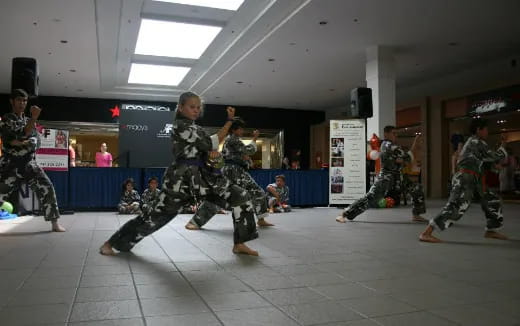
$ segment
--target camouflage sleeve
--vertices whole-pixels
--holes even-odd
[[[231,153],[240,153],[240,155],[253,155],[256,151],[256,144],[253,143],[246,146],[238,137],[232,137],[227,140],[226,144],[228,148]]]
[[[13,119],[12,115],[8,114],[2,119],[2,129],[1,133],[5,142],[8,143],[14,140],[23,138],[24,134],[24,125],[18,122]]]
[[[501,146],[495,151],[489,149],[488,145],[483,141],[479,141],[478,148],[480,159],[484,162],[488,162],[492,163],[497,162],[507,157],[507,153],[505,149]]]
[[[395,155],[396,159],[401,159],[405,162],[411,162],[413,159],[413,154],[409,151],[405,152],[402,147],[394,144],[392,144],[391,150],[394,155]]]
[[[282,201],[285,202],[289,202],[289,187],[285,186],[284,188],[285,188],[284,196],[282,197],[284,197]]]
[[[133,194],[132,194],[133,196],[132,197],[133,201],[140,201],[140,197],[139,193],[135,190],[133,190]]]
[[[250,156],[255,154],[257,150],[257,147],[256,142],[252,141],[251,142],[251,143],[247,145],[245,145],[241,142],[244,147],[244,154]]]
[[[187,125],[180,125],[175,131],[172,136],[175,143],[183,143],[187,144],[187,149],[189,153],[189,147],[194,147],[202,152],[207,152],[213,149],[214,145],[214,141],[206,133],[201,127],[194,124]]]

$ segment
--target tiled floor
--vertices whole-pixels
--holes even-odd
[[[504,209],[506,224],[504,231],[515,240],[509,241],[483,239],[484,216],[475,204],[459,224],[438,236],[447,241],[441,244],[421,244],[416,237],[425,225],[409,222],[410,208],[371,210],[348,224],[337,224],[333,218],[341,211],[334,208],[296,209],[290,213],[273,215],[268,219],[276,224],[274,228],[260,230],[260,238],[249,244],[261,253],[259,258],[232,255],[231,216],[218,214],[203,231],[187,231],[183,227],[189,216],[181,215],[160,231],[142,241],[131,253],[112,257],[98,255],[98,248],[126,218],[112,213],[78,213],[61,217],[69,232],[61,234],[47,232],[49,226],[40,216],[0,222],[0,326],[30,325],[120,326],[165,325],[354,325],[358,326],[391,325],[520,325],[520,205],[507,204]],[[428,218],[438,212],[442,201],[429,201]]]

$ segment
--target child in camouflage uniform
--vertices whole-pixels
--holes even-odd
[[[18,89],[14,89],[10,96],[10,100],[12,108],[12,112],[5,115],[0,122],[0,132],[2,139],[2,157],[0,157],[0,205],[12,194],[18,191],[22,181],[26,182],[34,192],[39,200],[46,221],[51,221],[53,232],[63,232],[66,230],[57,222],[60,216],[54,188],[50,180],[43,170],[37,164],[35,158],[35,153],[37,146],[38,136],[34,126],[40,114],[41,110],[38,106],[30,106],[31,118],[28,118],[23,114],[27,105],[28,95],[24,90]]]
[[[122,186],[122,190],[121,197],[120,201],[118,205],[118,210],[120,214],[136,214],[140,212],[140,197],[138,193],[134,188],[134,180],[131,178],[127,178],[129,179],[125,180]]]
[[[479,118],[472,120],[470,127],[471,136],[465,143],[458,157],[457,164],[457,170],[452,179],[452,188],[448,202],[437,216],[431,220],[428,227],[419,236],[420,241],[436,243],[442,241],[431,234],[437,229],[442,231],[451,226],[453,222],[459,220],[470,206],[474,193],[477,193],[480,198],[482,210],[484,211],[487,220],[484,237],[506,240],[506,236],[496,231],[503,225],[502,206],[501,201],[497,194],[486,188],[484,177],[486,167],[490,167],[494,164],[508,156],[503,144],[495,151],[490,149],[485,141],[488,136],[487,121]]]
[[[417,135],[411,147],[410,151],[406,152],[399,146],[395,143],[396,139],[395,126],[385,126],[384,131],[384,139],[381,144],[381,170],[374,183],[366,195],[353,203],[344,211],[342,215],[336,218],[336,222],[344,223],[348,220],[352,220],[370,207],[377,207],[377,203],[380,199],[384,198],[388,191],[393,188],[393,185],[400,181],[401,171],[402,164],[413,160],[413,154],[419,135]],[[413,203],[412,212],[413,216],[411,220],[421,222],[427,221],[419,215],[425,213],[424,193],[421,184],[417,183],[411,183],[408,191],[411,195]]]
[[[248,163],[245,159],[257,151],[256,141],[260,133],[257,129],[253,133],[253,138],[250,144],[245,145],[240,138],[244,132],[245,122],[238,117],[235,117],[229,131],[229,135],[226,139],[223,148],[222,153],[225,163],[222,172],[227,178],[240,187],[248,191],[253,200],[255,211],[258,221],[258,226],[274,226],[264,219],[268,216],[267,199],[266,193],[263,190],[248,173]],[[190,230],[198,230],[204,225],[216,214],[220,211],[220,207],[208,201],[204,201],[198,209],[196,213],[190,221],[186,224],[186,228]]]
[[[275,213],[290,212],[292,208],[289,204],[289,188],[286,184],[285,175],[277,175],[275,178],[275,183],[269,184],[266,188],[268,192],[268,203],[270,213]]]
[[[100,253],[106,255],[115,255],[113,248],[122,251],[128,251],[146,236],[158,230],[174,218],[186,203],[192,201],[194,197],[204,198],[222,207],[231,208],[234,223],[234,245],[232,251],[237,254],[245,254],[257,256],[258,252],[246,247],[245,242],[258,238],[255,221],[253,204],[245,190],[233,184],[219,172],[207,165],[208,158],[214,158],[218,153],[218,146],[227,134],[236,110],[231,107],[227,108],[228,119],[223,128],[216,134],[209,137],[205,131],[194,122],[201,114],[201,100],[198,95],[191,92],[187,92],[180,95],[174,120],[172,133],[173,151],[173,161],[164,174],[162,190],[156,203],[152,209],[146,210],[140,215],[124,224],[100,249]]]
[[[159,197],[160,191],[158,188],[158,178],[154,176],[148,179],[148,187],[143,193],[141,197],[141,209],[143,210],[147,210],[152,208]]]

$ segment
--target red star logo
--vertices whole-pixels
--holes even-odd
[[[113,108],[108,109],[112,112],[112,118],[119,117],[120,115],[120,110],[118,106],[117,105]]]

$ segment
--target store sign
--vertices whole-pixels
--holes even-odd
[[[513,86],[482,93],[481,93],[468,97],[469,101],[469,110],[468,115],[473,116],[507,112],[510,111],[520,110],[520,86]]]
[[[56,171],[68,171],[68,160],[69,156],[68,143],[69,136],[67,130],[60,130],[43,128],[39,130],[39,146],[36,152],[36,160],[39,166],[45,170]]]
[[[123,110],[128,110],[147,111],[170,111],[170,108],[165,106],[156,105],[136,104],[123,104],[122,107]]]
[[[135,167],[139,168],[148,167],[165,167],[170,165],[173,159],[173,154],[171,148],[171,132],[173,127],[172,122],[173,119],[171,111],[121,110],[119,133],[119,153],[126,153],[125,157],[127,161],[121,161],[121,166]]]
[[[120,124],[120,128],[124,130],[127,130],[133,132],[145,132],[149,130],[149,129],[148,125],[138,124]]]
[[[329,181],[329,204],[350,204],[362,197],[366,194],[366,161],[365,120],[361,119],[353,119],[349,120],[330,120],[330,148]]]

